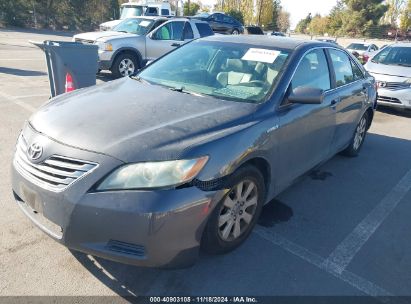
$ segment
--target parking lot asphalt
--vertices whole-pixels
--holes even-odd
[[[16,138],[24,122],[49,96],[49,84],[42,52],[29,44],[27,40],[70,40],[69,35],[57,35],[47,32],[27,32],[12,30],[0,30],[0,263],[0,296],[50,295],[115,295],[136,297],[143,295],[180,295],[329,296],[389,296],[379,301],[397,303],[399,299],[390,296],[411,296],[411,115],[384,109],[378,111],[359,157],[351,158],[336,156],[301,179],[264,208],[259,224],[247,242],[234,252],[220,256],[203,255],[192,268],[172,270],[145,269],[116,263],[71,251],[51,240],[31,223],[19,209],[13,199],[10,182],[10,169]],[[98,82],[110,80],[110,75],[99,76]]]

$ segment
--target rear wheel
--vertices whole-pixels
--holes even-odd
[[[219,254],[228,252],[233,250],[243,243],[249,235],[256,223],[261,212],[264,199],[265,190],[263,177],[259,170],[252,166],[248,165],[239,169],[232,177],[229,183],[232,186],[227,194],[216,207],[211,215],[204,232],[201,245],[203,250],[210,253]]]
[[[238,29],[234,29],[232,32],[232,35],[239,35],[240,34]]]
[[[111,71],[116,78],[124,77],[129,76],[135,73],[138,69],[140,67],[139,62],[137,58],[138,57],[133,54],[129,53],[122,53],[117,56],[113,63],[112,68],[111,66]]]
[[[352,157],[357,156],[361,148],[364,141],[369,123],[369,114],[366,112],[361,118],[357,126],[354,134],[349,145],[342,153],[347,156]]]

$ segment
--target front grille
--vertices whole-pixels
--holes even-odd
[[[27,156],[27,143],[22,134],[19,138],[16,149],[14,160],[15,167],[21,174],[41,187],[53,191],[57,192],[65,190],[69,186],[77,180],[89,173],[98,166],[96,163],[80,160],[58,155],[53,155],[42,162],[37,164],[32,163]]]
[[[380,101],[392,103],[401,104],[400,100],[396,98],[389,97],[383,96],[378,96],[378,100]]]
[[[106,248],[108,250],[125,254],[133,255],[143,257],[145,256],[145,250],[144,246],[129,243],[123,242],[116,240],[111,240],[107,243]]]
[[[78,42],[84,44],[94,44],[94,41],[92,40],[88,40],[79,38],[75,38],[75,42]]]
[[[384,86],[381,86],[382,88],[392,90],[398,90],[410,88],[410,83],[400,82],[385,82],[387,83],[381,82],[384,83]]]

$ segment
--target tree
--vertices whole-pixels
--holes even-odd
[[[402,14],[401,15],[401,19],[400,28],[405,31],[409,31],[407,30],[411,29],[411,0],[408,0],[407,6],[403,8]]]
[[[388,6],[384,4],[384,0],[344,0],[345,5],[347,6],[347,10],[343,17],[343,28],[344,32],[352,36],[363,36],[367,35],[373,27],[377,26],[382,16],[384,15],[388,8]]]
[[[403,0],[388,0],[387,3],[388,3],[388,7],[387,11],[384,16],[384,22],[391,25],[395,27],[397,27],[397,21],[398,23],[403,8],[407,1]]]
[[[282,9],[280,0],[275,0],[273,1],[272,12],[272,20],[270,26],[273,31],[279,31],[278,18],[279,20],[280,13]]]
[[[327,31],[329,34],[337,36],[343,34],[343,29],[342,31],[343,24],[344,14],[346,14],[346,8],[342,0],[339,0],[335,6],[332,9],[328,17],[328,20]]]
[[[282,32],[287,32],[290,27],[290,13],[282,9],[279,14],[277,22],[278,26],[278,30]]]
[[[296,31],[299,33],[309,33],[309,24],[311,23],[312,17],[311,13],[309,13],[306,18],[303,19],[299,21],[296,27]]]
[[[324,35],[329,27],[328,22],[329,24],[329,18],[327,17],[322,17],[321,15],[317,14],[312,19],[309,25],[310,31],[310,33],[317,35]]]
[[[196,15],[200,8],[200,6],[199,4],[194,2],[195,3],[190,3],[190,1],[188,1],[184,3],[184,15],[187,16],[191,16]]]

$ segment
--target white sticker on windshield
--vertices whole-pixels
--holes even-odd
[[[146,20],[144,20],[140,22],[139,25],[143,27],[148,27],[146,26],[150,25],[151,22]]]
[[[266,49],[254,48],[250,48],[242,58],[242,60],[255,61],[267,63],[273,63],[276,59],[281,53],[280,51]]]

